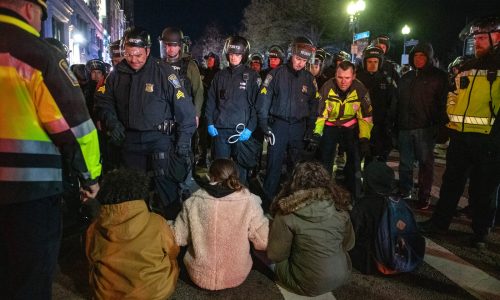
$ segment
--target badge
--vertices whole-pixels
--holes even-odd
[[[154,84],[148,83],[146,83],[145,87],[145,91],[151,93],[154,91]]]
[[[264,88],[265,87],[268,87],[273,77],[272,75],[268,74],[265,79],[263,83]]]
[[[65,59],[61,59],[59,62],[59,66],[63,72],[68,78],[74,87],[75,86],[79,86],[78,80],[77,79],[73,72],[70,69],[66,60]]]
[[[303,94],[307,93],[307,89],[308,90],[306,85],[303,85],[302,88],[302,93],[305,93]]]
[[[172,74],[168,76],[168,80],[171,82],[175,89],[179,89],[181,86],[180,82],[176,75],[174,74]]]
[[[178,90],[178,93],[177,91],[176,96],[177,100],[178,100],[185,97],[184,93],[180,90]]]

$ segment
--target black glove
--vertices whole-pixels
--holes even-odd
[[[176,154],[180,156],[181,157],[188,157],[190,154],[190,146],[187,144],[179,144],[181,145],[177,145],[176,150]]]
[[[107,133],[110,138],[111,142],[117,145],[120,145],[123,141],[125,137],[125,129],[123,125],[119,122],[115,122],[117,123],[112,124],[112,126],[108,126],[108,131]]]
[[[320,143],[321,137],[319,134],[315,133],[312,137],[313,138],[309,139],[309,143],[306,149],[309,152],[316,152],[319,147]]]
[[[361,158],[371,156],[370,145],[369,139],[365,138],[361,138],[359,141],[360,155]]]

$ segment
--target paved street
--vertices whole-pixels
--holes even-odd
[[[355,271],[349,284],[329,294],[314,298],[316,299],[464,299],[500,299],[500,229],[495,230],[491,235],[491,242],[486,250],[480,251],[468,246],[468,242],[471,232],[468,219],[464,216],[455,218],[448,234],[428,237],[425,263],[414,273],[391,276],[375,275],[367,276]],[[193,285],[183,269],[172,299],[306,299],[280,289],[262,266],[256,264],[245,282],[237,288],[215,292],[202,290]],[[59,267],[54,285],[54,299],[87,299],[89,294],[87,279],[87,266],[80,243],[80,236],[76,233],[63,238]],[[434,203],[439,193],[441,178],[444,168],[443,158],[436,160],[435,171],[435,182],[432,192]],[[415,211],[418,221],[430,217],[430,211]],[[392,153],[389,165],[397,170],[397,153]],[[468,198],[464,196],[460,205],[465,206]]]

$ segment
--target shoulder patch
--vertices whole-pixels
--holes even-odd
[[[184,93],[180,90],[178,90],[176,94],[177,101],[178,100],[182,99],[180,98],[185,98],[185,97]]]
[[[170,74],[168,77],[168,79],[172,84],[174,87],[174,88],[179,89],[181,86],[180,82],[178,78],[175,74]]]
[[[97,92],[100,93],[104,94],[105,92],[105,85],[102,85],[102,86],[98,88]]]
[[[263,83],[264,88],[265,87],[268,87],[270,83],[273,78],[273,76],[269,74],[268,74],[265,79]]]
[[[264,94],[267,95],[267,90],[265,86],[261,89],[260,94]]]
[[[77,79],[73,72],[71,71],[67,62],[65,59],[61,59],[58,64],[60,68],[63,72],[68,78],[74,87],[75,86],[79,86],[78,80]]]

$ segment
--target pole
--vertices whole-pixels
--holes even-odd
[[[403,51],[403,55],[407,54],[406,53],[406,35],[402,35],[404,36],[404,42],[403,46],[404,50]]]

